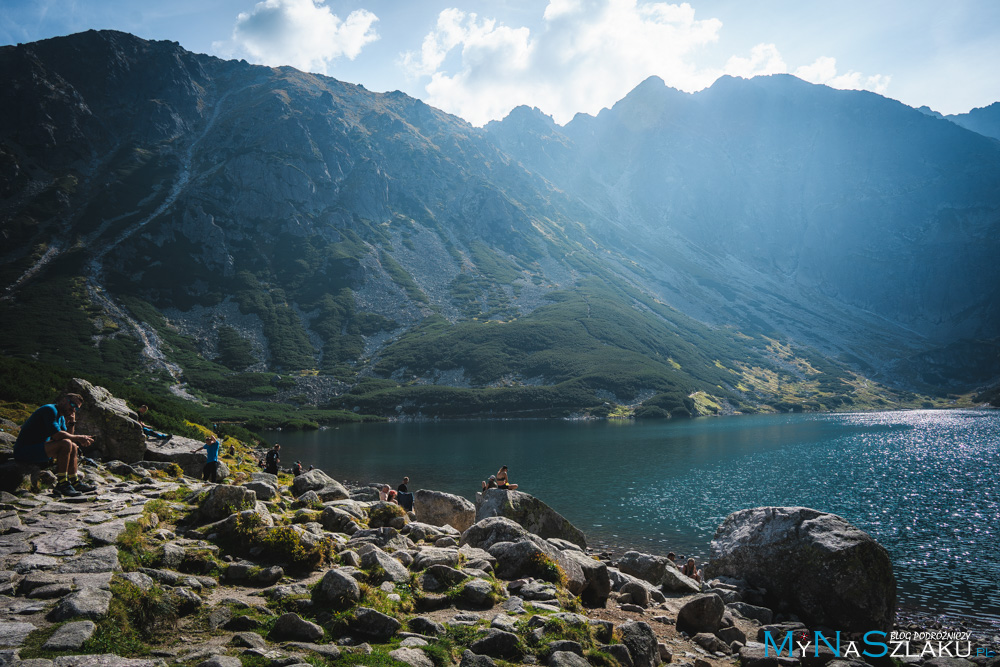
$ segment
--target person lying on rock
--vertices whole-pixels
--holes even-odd
[[[509,483],[508,476],[508,466],[504,465],[500,469],[496,475],[496,480],[497,488],[504,489],[514,490],[518,488],[518,485]]]
[[[207,455],[207,462],[203,469],[203,480],[213,483],[217,483],[220,443],[214,435],[210,435],[205,439],[205,444],[193,450],[193,454],[205,448]]]
[[[56,458],[57,484],[53,491],[56,495],[74,497],[97,490],[93,486],[78,479],[77,461],[79,448],[93,445],[93,436],[73,434],[67,428],[66,417],[74,416],[85,400],[79,394],[68,393],[60,396],[55,403],[41,406],[24,423],[15,442],[13,453],[15,461],[47,466],[52,458]]]
[[[158,432],[149,427],[142,421],[149,409],[147,405],[141,405],[137,411],[139,418],[138,422],[142,428],[144,436],[166,440],[171,438],[172,436],[164,433]]]

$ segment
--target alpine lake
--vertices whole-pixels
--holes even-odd
[[[263,436],[282,445],[282,466],[288,468],[297,460],[321,468],[337,479],[365,483],[385,482],[395,488],[406,474],[411,491],[426,487],[474,499],[483,479],[508,464],[511,482],[550,505],[587,534],[590,548],[620,554],[629,549],[664,555],[669,552],[707,562],[714,530],[732,511],[759,506],[804,506],[840,515],[878,540],[890,552],[898,585],[900,606],[933,614],[958,615],[996,624],[1000,618],[1000,410],[955,410],[833,414],[793,414],[710,418],[676,421],[453,421],[345,425],[309,432],[267,431]]]

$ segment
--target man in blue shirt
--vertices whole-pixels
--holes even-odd
[[[201,449],[205,449],[207,453],[207,462],[203,470],[203,479],[217,484],[217,475],[219,460],[220,443],[213,434],[207,437],[204,445],[191,451],[193,453],[197,452]]]
[[[54,457],[56,461],[58,483],[54,490],[55,495],[71,497],[94,491],[95,487],[79,480],[77,468],[78,449],[93,444],[93,436],[71,434],[67,428],[66,417],[74,414],[83,404],[83,398],[79,394],[69,393],[61,395],[55,403],[42,406],[35,411],[22,426],[14,446],[14,460],[21,462],[45,465]]]

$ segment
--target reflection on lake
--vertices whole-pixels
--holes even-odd
[[[352,425],[312,432],[270,432],[264,436],[282,444],[284,467],[298,459],[321,468],[340,480],[397,483],[407,474],[412,488],[431,488],[474,498],[482,480],[506,463],[512,481],[549,504],[586,533],[592,546],[663,553],[671,551],[705,560],[715,527],[732,511],[761,505],[802,505],[837,514],[871,534],[891,552],[902,603],[937,612],[958,612],[983,618],[1000,619],[1000,547],[995,536],[1000,519],[1000,411],[963,410],[814,415],[777,415],[702,419],[674,422],[598,422],[506,421]]]

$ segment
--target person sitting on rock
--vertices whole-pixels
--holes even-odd
[[[300,461],[296,461],[292,469],[293,476],[297,477],[303,473],[303,469]]]
[[[496,475],[490,475],[489,479],[482,482],[482,489],[484,492],[488,489],[494,488],[498,488],[496,479]]]
[[[265,457],[265,472],[275,475],[277,475],[279,471],[280,457],[280,444],[275,443],[272,449],[268,451]]]
[[[203,469],[203,480],[213,483],[217,483],[220,443],[214,435],[211,435],[206,438],[205,444],[191,451],[193,453],[197,452],[201,449],[205,449],[207,453],[207,462]]]
[[[75,434],[68,431],[65,417],[73,415],[83,404],[83,398],[79,394],[69,393],[59,397],[55,403],[41,406],[24,423],[15,442],[13,453],[15,461],[46,466],[52,458],[56,458],[57,484],[53,491],[56,495],[74,497],[96,490],[94,486],[78,480],[77,460],[79,448],[93,445],[93,436]]]
[[[701,582],[701,576],[696,566],[695,559],[689,557],[682,569],[682,573],[697,582]]]
[[[171,438],[172,436],[164,433],[158,432],[147,426],[142,420],[148,411],[148,406],[142,404],[137,411],[139,418],[138,422],[142,428],[144,436],[166,440]]]
[[[394,490],[389,490],[386,495],[386,499],[387,501],[395,504],[399,504],[398,497],[398,492]]]
[[[666,557],[670,564],[674,566],[675,569],[680,569],[676,562],[676,554],[673,552],[669,552]]]
[[[514,490],[518,488],[518,485],[509,483],[508,476],[508,466],[503,465],[495,476],[497,488],[502,489]]]

